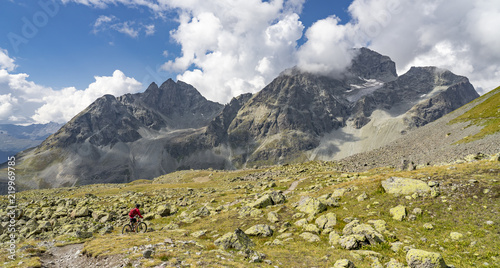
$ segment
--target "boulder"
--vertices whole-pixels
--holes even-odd
[[[255,201],[249,204],[250,207],[257,208],[264,208],[268,206],[270,206],[274,204],[271,196],[272,195],[266,194],[264,195]]]
[[[336,218],[336,214],[332,213],[328,213],[326,214],[321,216],[316,219],[315,223],[322,229],[329,229],[333,228],[336,224],[337,223]]]
[[[225,249],[232,249],[241,250],[249,248],[254,246],[255,245],[252,241],[242,230],[238,228],[233,232],[227,233],[220,238],[215,241],[214,244],[219,247]]]
[[[329,244],[333,246],[336,245],[338,245],[340,242],[341,237],[337,232],[333,231],[331,233],[330,231],[329,238]]]
[[[448,267],[442,257],[440,253],[429,252],[417,249],[412,249],[408,251],[406,257],[407,263],[410,268],[446,268]]]
[[[274,191],[269,194],[271,198],[274,205],[279,204],[285,203],[286,199],[286,198],[281,191]]]
[[[258,224],[256,225],[251,227],[245,231],[245,234],[252,236],[255,236],[268,237],[273,235],[273,231],[269,225],[262,224]]]
[[[298,210],[302,212],[306,213],[310,215],[316,215],[326,210],[327,206],[323,203],[318,200],[318,199],[309,197],[299,202],[299,204],[297,207]]]
[[[458,241],[462,239],[463,238],[463,234],[462,234],[458,232],[451,232],[450,234],[450,238],[454,241]]]
[[[200,208],[199,208],[191,213],[190,216],[191,217],[205,217],[210,215],[211,214],[209,210],[204,206]]]
[[[326,194],[319,197],[318,198],[319,201],[329,207],[339,207],[339,197],[335,196],[333,195],[335,194]]]
[[[339,259],[341,260],[337,260],[334,265],[333,268],[355,268],[355,267],[354,263],[347,259]]]
[[[382,186],[387,193],[401,195],[411,195],[415,193],[430,193],[431,189],[426,183],[420,180],[404,178],[394,177],[389,178],[389,179],[382,181]]]
[[[205,235],[207,232],[207,230],[201,230],[199,231],[198,231],[191,233],[191,236],[197,238],[201,238],[199,237],[205,236]]]
[[[170,204],[166,204],[164,205],[160,205],[157,209],[157,214],[162,217],[165,217],[171,215],[171,208]]]
[[[273,211],[267,214],[267,220],[272,223],[275,223],[279,221],[279,218],[277,213]]]
[[[320,240],[319,236],[316,235],[308,232],[304,232],[299,235],[299,236],[305,240],[309,242],[319,242]]]
[[[352,250],[358,249],[364,244],[366,244],[366,238],[362,235],[345,235],[340,238],[339,243],[343,249]]]
[[[153,252],[153,250],[151,249],[147,249],[143,251],[143,257],[146,258],[151,258],[151,256]]]
[[[352,228],[352,232],[353,234],[362,235],[368,240],[369,244],[374,245],[376,244],[385,242],[383,235],[379,233],[369,225],[365,224],[361,224]]]
[[[401,221],[405,218],[407,214],[406,209],[406,207],[402,205],[399,205],[395,207],[390,209],[390,213],[393,218],[394,219],[400,221]]]
[[[321,231],[320,230],[315,224],[305,224],[303,227],[304,231],[315,234],[320,234]]]
[[[77,208],[71,213],[71,217],[74,218],[81,217],[85,217],[89,216],[89,211],[87,207],[79,207],[81,208]]]
[[[391,259],[388,263],[385,264],[385,267],[388,268],[404,268],[406,267],[395,259]]]

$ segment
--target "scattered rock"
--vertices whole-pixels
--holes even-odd
[[[391,259],[388,263],[385,264],[385,267],[388,268],[404,268],[406,267],[395,259]]]
[[[360,202],[365,200],[369,197],[368,196],[364,191],[362,194],[357,197],[357,200]]]
[[[157,213],[159,216],[164,217],[171,215],[171,206],[168,204],[164,205],[160,205],[157,209]]]
[[[299,235],[299,236],[305,240],[309,242],[319,242],[320,240],[319,236],[316,235],[308,232],[304,232]]]
[[[315,223],[322,229],[330,229],[334,227],[337,223],[336,214],[332,213],[328,213],[326,214],[321,216],[316,219]]]
[[[87,207],[76,208],[71,214],[72,219],[73,218],[84,217],[90,216],[89,213],[89,211]]]
[[[333,268],[355,268],[355,267],[354,263],[347,259],[342,259],[337,261],[336,261]]]
[[[331,233],[330,231],[329,238],[329,244],[333,246],[340,244],[340,241],[341,237],[336,231],[332,231]]]
[[[297,207],[298,210],[305,213],[312,215],[316,215],[326,210],[328,208],[325,204],[321,202],[318,199],[309,197],[305,199],[300,201],[298,206]]]
[[[400,221],[401,221],[405,218],[407,214],[406,209],[406,207],[402,205],[399,205],[395,207],[390,209],[390,213],[393,218],[394,219]]]
[[[304,231],[309,232],[315,234],[320,234],[321,231],[320,230],[315,224],[307,224],[303,226]]]
[[[151,249],[147,249],[143,251],[143,257],[146,258],[151,258],[151,256],[153,252],[153,250]]]
[[[435,228],[434,227],[431,223],[425,223],[423,226],[423,228],[427,230],[431,230]]]
[[[273,231],[269,225],[262,224],[258,224],[258,225],[253,226],[246,230],[245,233],[246,234],[251,236],[255,236],[268,237],[273,235]]]
[[[420,180],[404,178],[394,177],[389,178],[389,179],[382,181],[382,186],[387,193],[401,195],[410,195],[414,193],[428,193],[432,190],[426,183]]]
[[[210,215],[211,214],[209,210],[204,206],[203,206],[194,211],[190,214],[190,217],[206,217]]]
[[[446,268],[448,267],[445,263],[444,259],[442,257],[440,253],[429,252],[417,249],[412,249],[407,252],[406,259],[407,263],[410,268]]]
[[[458,241],[462,239],[463,238],[463,234],[462,234],[458,232],[451,232],[450,234],[450,238],[455,241]]]
[[[246,249],[255,246],[253,242],[242,230],[238,228],[233,232],[227,233],[220,238],[215,241],[214,244],[224,249],[230,249],[232,248],[238,250]]]
[[[201,230],[199,231],[198,231],[191,233],[191,236],[197,238],[199,238],[206,235],[207,231],[208,230]]]
[[[274,223],[279,222],[279,218],[277,213],[273,211],[267,214],[267,218],[269,222]]]

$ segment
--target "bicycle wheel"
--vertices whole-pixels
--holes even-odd
[[[140,233],[145,233],[147,231],[147,227],[146,223],[142,222],[141,221],[137,227],[137,232]]]
[[[123,226],[122,233],[123,234],[131,233],[133,230],[132,226],[129,224],[127,224]]]

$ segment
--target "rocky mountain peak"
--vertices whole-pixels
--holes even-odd
[[[374,79],[385,82],[394,81],[398,76],[396,70],[396,63],[387,56],[382,55],[374,51],[364,47],[355,50],[355,56],[352,61],[351,65],[345,73],[348,77],[353,75],[353,78]]]

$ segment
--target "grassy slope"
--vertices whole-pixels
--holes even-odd
[[[145,204],[145,214],[158,202],[162,202],[159,196],[167,194],[169,203],[175,203],[181,196],[193,200],[193,205],[177,206],[179,210],[175,215],[152,220],[147,223],[156,231],[131,237],[120,235],[121,226],[126,219],[125,215],[115,223],[115,232],[104,235],[95,234],[93,239],[81,240],[65,235],[53,237],[59,244],[84,242],[85,253],[94,256],[122,254],[133,262],[140,262],[147,267],[157,265],[166,260],[178,259],[194,266],[217,267],[257,267],[262,265],[250,264],[234,251],[230,250],[226,252],[218,250],[213,243],[220,236],[237,228],[246,229],[258,223],[272,224],[266,220],[268,211],[277,211],[280,221],[275,226],[278,231],[284,222],[293,223],[298,220],[293,218],[297,212],[292,205],[304,196],[320,196],[340,188],[348,189],[340,201],[340,207],[330,208],[322,214],[332,212],[338,216],[335,231],[342,233],[345,218],[358,218],[363,224],[372,219],[384,219],[395,238],[388,238],[388,242],[400,241],[406,246],[441,253],[448,264],[458,267],[480,267],[485,262],[500,266],[500,234],[497,227],[500,220],[500,185],[498,179],[500,175],[500,162],[480,161],[449,166],[429,167],[413,171],[397,171],[386,168],[373,170],[363,173],[339,173],[334,162],[315,162],[257,170],[247,170],[224,172],[208,170],[202,171],[182,171],[163,176],[153,181],[139,181],[122,185],[93,185],[74,188],[28,191],[17,194],[19,202],[34,200],[33,206],[44,199],[76,198],[80,199],[90,192],[99,197],[90,207],[121,209],[124,215],[135,201]],[[256,244],[255,250],[267,255],[266,259],[281,267],[331,267],[339,258],[347,258],[353,261],[357,267],[370,267],[371,260],[356,253],[330,246],[326,234],[320,235],[321,242],[307,243],[298,236],[302,231],[300,227],[292,226],[286,232],[292,233],[293,241],[284,242],[283,246],[264,245],[265,242],[273,241],[280,233],[276,232],[271,238],[251,238]],[[438,198],[424,197],[411,198],[384,193],[381,187],[381,181],[392,176],[397,176],[439,182],[441,194]],[[293,192],[288,195],[286,204],[264,208],[258,216],[241,217],[238,213],[244,202],[253,200],[255,195],[270,189],[285,190],[297,179],[304,179]],[[0,264],[5,267],[35,267],[40,264],[37,252],[45,250],[19,251],[17,262],[7,262],[4,243],[0,252]],[[235,203],[218,213],[212,212],[211,216],[198,219],[192,223],[181,222],[183,212],[189,213],[204,205],[214,208]],[[413,221],[394,221],[389,214],[389,209],[399,204],[405,205],[410,213],[415,208],[421,208],[424,212]],[[364,247],[382,254],[380,260],[383,264],[393,258],[405,263],[405,251],[392,252],[388,243]],[[177,242],[195,240],[199,245],[177,243],[175,248],[167,244],[158,247],[152,259],[142,259],[142,250],[132,248],[152,244],[163,243],[167,237]],[[119,198],[131,193],[136,193],[134,198],[126,198],[118,204],[106,203],[115,198]],[[449,239],[450,232],[459,232],[465,235],[461,241],[453,241]],[[198,230],[208,230],[206,237],[194,238],[189,235]],[[26,240],[19,243],[18,248],[27,244],[36,245],[38,241]],[[434,230],[424,230],[423,223],[433,223]],[[359,202],[356,197],[365,192],[369,198]],[[179,229],[167,230],[167,226],[172,223],[179,224]],[[1,197],[0,201],[3,207],[6,197]],[[276,186],[269,188],[269,182],[275,182]],[[495,225],[487,225],[486,221],[493,221]]]
[[[496,133],[500,131],[500,87],[497,88],[475,100],[475,102],[482,102],[481,104],[473,108],[462,115],[449,122],[450,124],[462,122],[468,122],[473,125],[483,126],[482,130],[478,133],[472,136],[469,136],[458,142],[461,143],[466,143],[480,139],[487,135]]]

